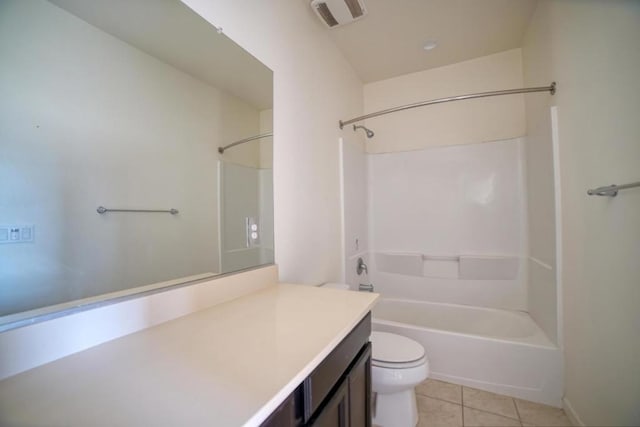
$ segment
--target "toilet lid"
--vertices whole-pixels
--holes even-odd
[[[383,332],[374,331],[371,333],[372,351],[372,360],[377,361],[391,363],[403,363],[412,362],[420,359],[425,356],[425,350],[419,343],[409,338],[395,334]]]

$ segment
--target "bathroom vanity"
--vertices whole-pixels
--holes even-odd
[[[300,426],[305,425],[345,427],[367,427],[371,426],[371,345],[369,338],[371,331],[371,314],[369,313],[349,334],[269,417],[262,425],[272,427]]]
[[[286,284],[280,284],[106,343],[0,381],[0,425],[133,426],[143,425],[166,426],[184,425],[195,426],[282,426],[307,425],[330,426],[368,426],[370,421],[370,311],[378,296],[371,293],[361,293]]]

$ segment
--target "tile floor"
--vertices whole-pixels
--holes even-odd
[[[427,380],[416,387],[416,394],[418,409],[420,417],[418,427],[454,427],[471,426],[488,427],[509,426],[528,427],[532,426],[549,427],[563,427],[572,425],[570,421],[562,409],[539,404],[462,386],[431,379]]]

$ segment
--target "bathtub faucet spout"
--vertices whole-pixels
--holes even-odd
[[[374,287],[373,284],[369,283],[371,284],[359,284],[359,291],[363,291],[372,292],[374,291]]]

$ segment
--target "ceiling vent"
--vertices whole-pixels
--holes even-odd
[[[362,0],[311,0],[311,7],[320,18],[329,28],[333,28],[353,22],[365,16],[367,12]]]

